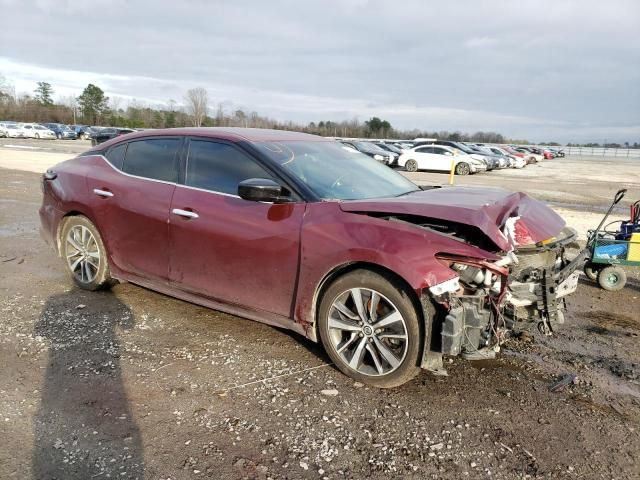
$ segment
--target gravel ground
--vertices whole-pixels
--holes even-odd
[[[0,366],[0,478],[38,479],[143,478],[152,479],[215,478],[408,478],[425,479],[494,478],[498,479],[551,478],[612,479],[639,478],[640,356],[638,348],[640,283],[636,273],[622,292],[606,293],[585,280],[571,299],[566,327],[551,338],[528,333],[510,341],[497,360],[479,362],[447,361],[448,377],[437,377],[424,373],[399,389],[377,390],[355,383],[334,368],[320,347],[291,333],[179,301],[130,284],[120,284],[108,292],[92,293],[76,290],[65,275],[61,263],[37,236],[39,195],[37,174],[0,170]],[[571,373],[576,379],[553,393],[548,387]]]

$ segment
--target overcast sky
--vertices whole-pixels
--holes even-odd
[[[0,71],[20,92],[32,92],[38,80],[52,83],[57,96],[79,95],[88,82],[98,84],[111,97],[135,98],[144,103],[165,104],[170,98],[182,103],[185,90],[199,85],[207,88],[212,105],[224,102],[228,108],[241,107],[282,120],[309,121],[383,117],[396,127],[435,130],[498,131],[510,137],[541,141],[640,141],[640,0],[506,0],[502,1],[358,0],[237,0],[233,1],[195,0],[166,1],[160,0],[0,0]]]

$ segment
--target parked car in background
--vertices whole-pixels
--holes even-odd
[[[109,287],[115,279],[131,282],[190,302],[289,329],[322,344],[335,366],[354,380],[378,387],[397,387],[417,375],[421,367],[443,374],[443,354],[471,359],[493,358],[510,331],[524,329],[528,325],[548,325],[551,332],[563,324],[564,297],[577,289],[577,265],[565,256],[565,247],[577,236],[550,207],[521,193],[470,187],[422,188],[370,158],[348,151],[335,141],[301,133],[278,130],[218,128],[162,129],[117,137],[47,171],[42,180],[43,201],[39,212],[43,237],[58,254],[77,287],[91,291]]]
[[[403,153],[398,160],[398,167],[404,167],[407,171],[414,172],[420,170],[424,170],[448,172],[452,169],[452,161],[455,165],[454,170],[456,175],[466,175],[482,171],[486,171],[486,165],[482,160],[476,159],[465,153],[450,147],[437,145],[421,145]]]
[[[414,146],[427,145],[441,145],[451,147],[469,155],[476,160],[480,160],[485,163],[487,171],[493,170],[495,167],[497,162],[490,156],[486,154],[482,154],[472,149],[465,144],[461,142],[442,140],[429,140],[425,141],[419,141],[414,144]]]
[[[94,134],[96,134],[99,130],[98,128],[84,125],[68,125],[70,129],[76,132],[77,138],[83,140],[90,140]]]
[[[510,160],[510,167],[515,168],[524,168],[527,163],[524,158],[524,154],[517,152],[512,153],[508,150],[502,147],[492,146],[485,146],[493,152],[497,154],[501,154],[507,156]]]
[[[393,143],[393,147],[394,146],[402,151],[410,150],[415,145],[408,143],[402,143],[396,142],[398,143]]]
[[[11,122],[13,123],[4,123],[3,131],[4,131],[6,137],[11,138],[25,138],[25,131],[21,128],[20,124]]]
[[[510,157],[499,151],[495,151],[492,149],[482,144],[474,144],[470,146],[480,153],[485,153],[497,159],[499,166],[498,168],[508,168],[511,166]]]
[[[100,130],[91,137],[91,141],[94,146],[102,143],[106,141],[122,135],[135,132],[135,130],[127,128],[122,128],[108,127]]]
[[[386,165],[390,165],[394,164],[394,160],[397,160],[398,156],[389,151],[384,150],[370,142],[366,141],[352,141],[343,140],[341,143],[369,156]]]
[[[501,168],[501,160],[500,156],[496,155],[491,152],[480,147],[478,147],[473,144],[468,143],[464,143],[469,149],[477,154],[483,155],[486,157],[487,169],[490,170]]]
[[[0,137],[7,137],[8,135],[7,128],[5,127],[9,124],[10,124],[14,122],[0,122]]]
[[[395,146],[395,145],[383,142],[372,142],[378,147],[395,154],[399,157],[404,151],[404,150]]]
[[[72,139],[76,140],[77,136],[76,132],[67,126],[63,124],[57,123],[46,123],[40,124],[53,131],[57,139]]]
[[[39,124],[31,123],[24,123],[20,125],[23,130],[24,134],[24,138],[45,139],[55,139],[56,137],[55,133],[49,129]]]
[[[549,148],[553,153],[555,157],[565,157],[565,153],[562,149],[558,149],[554,147],[555,148]]]
[[[527,147],[518,146],[514,147],[516,151],[523,153],[526,159],[527,159],[527,163],[536,163],[543,160],[544,158],[543,156],[534,152],[528,147]]]

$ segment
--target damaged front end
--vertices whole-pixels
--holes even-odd
[[[564,220],[545,204],[522,193],[495,189],[468,187],[430,188],[399,198],[350,202],[340,206],[345,211],[362,213],[389,221],[415,226],[428,232],[429,249],[446,271],[439,276],[448,280],[435,284],[427,283],[429,288],[422,290],[425,319],[434,319],[435,324],[425,326],[432,335],[422,363],[424,368],[436,371],[443,355],[462,355],[469,359],[493,357],[508,332],[535,325],[543,334],[551,334],[556,327],[564,322],[565,298],[576,290],[579,275],[576,271],[584,262],[585,250],[572,260],[569,255],[576,243],[576,231],[566,227]],[[438,311],[434,317],[430,309],[434,302]],[[466,253],[460,253],[457,244],[462,244]]]
[[[567,256],[568,247],[576,241],[576,231],[566,228],[556,237],[541,242],[521,244],[524,236],[510,230],[508,221],[505,233],[511,240],[514,249],[500,255],[500,259],[493,262],[467,257],[459,257],[442,254],[437,257],[459,275],[447,288],[437,285],[431,288],[430,292],[435,302],[443,307],[445,313],[434,328],[434,336],[431,349],[449,355],[461,355],[468,359],[492,358],[509,332],[534,324],[542,334],[551,334],[556,327],[564,322],[565,297],[576,290],[579,274],[576,270],[580,262]],[[516,217],[511,225],[518,222]]]

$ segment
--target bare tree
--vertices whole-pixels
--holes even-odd
[[[193,89],[188,90],[185,99],[187,106],[187,111],[192,115],[194,126],[199,127],[201,126],[207,113],[208,95],[206,90],[202,87],[198,87]]]

